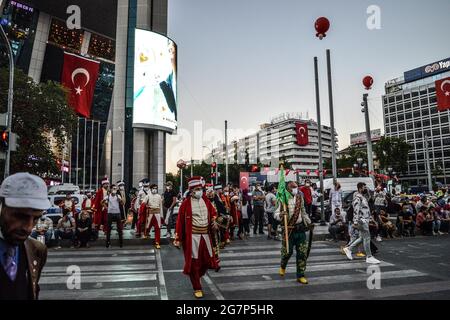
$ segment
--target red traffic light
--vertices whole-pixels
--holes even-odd
[[[216,162],[212,162],[211,166],[212,168],[216,168],[217,164]]]
[[[256,165],[252,165],[251,170],[253,172],[257,172],[259,169],[260,168]]]
[[[1,132],[1,146],[4,152],[5,151],[8,149],[9,145],[9,132],[5,130]]]

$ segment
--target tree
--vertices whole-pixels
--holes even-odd
[[[77,122],[77,116],[67,103],[67,91],[59,84],[52,82],[37,84],[20,70],[16,70],[14,81],[14,103],[13,108],[12,131],[18,135],[18,150],[11,153],[11,173],[25,171],[41,176],[45,174],[59,174],[61,169],[58,167],[55,152],[60,152],[65,143],[70,142],[70,138]],[[8,80],[9,70],[5,68],[0,68],[0,88],[8,88]],[[7,103],[7,90],[0,90],[0,110],[5,114]],[[52,147],[49,136],[53,137],[56,146],[56,150]]]
[[[384,169],[386,171],[388,167],[392,167],[395,171],[399,172],[403,172],[407,171],[407,167],[408,153],[412,150],[412,146],[403,138],[391,137],[382,137],[377,143],[374,147],[374,152],[380,164],[380,168]]]

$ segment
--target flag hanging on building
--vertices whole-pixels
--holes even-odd
[[[69,105],[79,114],[87,118],[90,118],[91,112],[92,101],[99,70],[99,62],[84,58],[70,53],[64,52],[64,60],[61,83],[65,87],[69,90]]]
[[[450,109],[450,77],[449,77],[442,79],[435,82],[436,91],[437,103],[437,107],[439,111],[446,111],[444,110]]]
[[[303,146],[308,145],[309,141],[308,136],[308,128],[307,123],[303,123],[297,122],[296,124],[296,128],[297,144],[301,146]]]

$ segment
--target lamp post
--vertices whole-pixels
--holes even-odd
[[[6,129],[11,138],[12,124],[12,120],[13,98],[14,72],[14,57],[12,49],[9,41],[5,33],[3,28],[0,23],[0,34],[4,39],[6,44],[6,48],[8,52],[9,62],[9,84],[8,93],[7,114],[7,118]],[[6,155],[5,167],[4,176],[5,178],[9,176],[10,169],[11,149],[11,143],[8,143],[8,147]]]

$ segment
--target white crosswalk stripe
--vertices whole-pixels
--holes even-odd
[[[381,289],[374,293],[368,287],[369,277],[373,274],[364,258],[356,258],[351,261],[347,260],[346,256],[340,253],[339,247],[327,242],[315,242],[312,247],[305,274],[309,281],[309,285],[301,285],[296,281],[295,250],[290,260],[284,277],[279,276],[281,242],[265,244],[251,240],[244,242],[235,241],[220,252],[222,269],[218,272],[208,272],[209,277],[225,299],[245,299],[245,297],[262,298],[266,295],[269,289],[272,294],[283,292],[274,290],[289,290],[296,295],[287,298],[299,298],[313,294],[316,299],[324,298],[329,299],[327,292],[332,292],[332,296],[338,296],[341,291],[346,298],[351,297],[353,290],[358,297],[377,297],[382,298],[400,296],[408,293],[408,286],[411,286],[411,293],[434,292],[427,284],[437,280],[429,274],[383,261],[377,266],[380,271],[380,276]]]
[[[139,246],[141,247],[127,247],[122,250],[114,248],[95,248],[79,250],[73,249],[50,250],[48,255],[47,262],[39,282],[41,287],[40,299],[79,299],[83,300],[106,299],[167,299],[167,295],[163,273],[158,271],[161,257],[157,255],[154,248]],[[76,275],[67,270],[71,266],[79,267],[80,273],[80,289],[68,289],[76,287]]]

